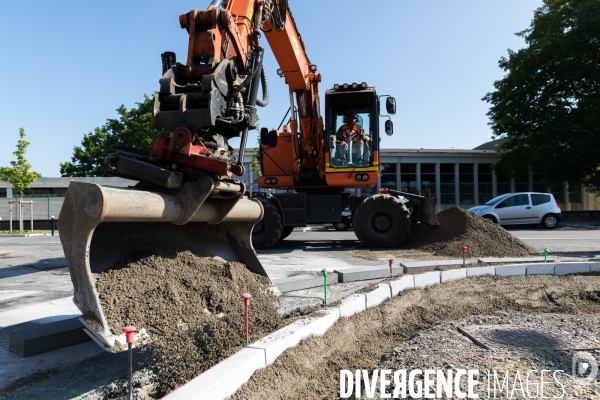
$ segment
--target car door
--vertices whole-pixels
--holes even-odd
[[[505,225],[516,224],[524,224],[533,222],[533,213],[528,194],[516,194],[506,198],[496,206],[496,212],[500,219],[498,222]]]
[[[531,194],[532,206],[533,215],[532,216],[533,222],[541,222],[541,218],[545,215],[550,212],[553,207],[553,203],[551,202],[552,198],[549,194]]]

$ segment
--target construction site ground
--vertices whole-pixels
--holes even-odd
[[[385,303],[378,312],[374,309],[345,321],[358,333],[355,338],[336,337],[339,322],[325,337],[306,340],[301,346],[325,346],[338,354],[337,371],[323,369],[322,374],[337,375],[338,380],[316,376],[299,379],[299,386],[288,387],[299,395],[269,395],[275,382],[290,382],[298,379],[285,379],[286,363],[302,362],[295,350],[286,352],[276,364],[260,372],[242,389],[236,398],[335,398],[334,394],[339,391],[339,369],[374,368],[387,360],[393,365],[401,365],[403,361],[393,357],[401,349],[410,348],[413,362],[406,369],[437,365],[444,357],[442,351],[425,353],[410,342],[425,337],[447,334],[449,343],[457,338],[442,328],[479,321],[501,323],[506,320],[518,321],[545,313],[552,313],[570,323],[575,314],[584,328],[596,326],[600,314],[596,308],[597,300],[584,296],[568,298],[560,294],[570,291],[584,291],[580,279],[592,290],[600,291],[599,278],[523,277],[504,280],[499,284],[496,278],[481,278],[475,286],[464,287],[466,281],[446,284],[423,291],[412,291]],[[8,351],[9,333],[32,322],[40,324],[75,316],[80,314],[71,301],[72,286],[58,236],[18,238],[0,236],[0,351],[3,356],[0,362],[0,397],[29,399],[34,398],[117,398],[127,373],[126,353],[110,354],[103,351],[93,341],[25,358]],[[360,247],[353,233],[328,230],[296,230],[291,236],[272,249],[259,252],[259,258],[272,279],[307,272],[329,271],[361,267],[387,266],[387,260],[391,258],[396,262],[446,258],[423,252],[395,250],[372,251]],[[515,229],[510,232],[541,253],[546,247],[557,261],[600,261],[600,231],[574,227],[550,231],[541,229]],[[322,288],[286,293],[280,302],[282,314],[300,314],[319,305]],[[377,281],[360,281],[330,286],[330,301],[336,301]],[[386,324],[406,326],[397,333],[366,347],[368,352],[356,351],[357,343],[367,343],[369,334],[382,329]],[[476,346],[470,350],[465,348],[465,365],[454,365],[458,368],[469,368],[473,365],[484,365],[480,348]],[[515,296],[535,297],[549,291],[557,293],[558,303],[553,305],[545,301],[521,302]],[[453,303],[452,292],[462,292],[471,291],[447,311],[440,312],[440,304]],[[411,308],[395,320],[393,311],[388,317],[378,317],[399,306],[393,302],[402,302],[404,308]],[[136,351],[134,369],[139,370],[151,360]],[[517,353],[504,357],[506,363],[522,360],[528,365],[536,364]],[[600,392],[596,386],[590,388],[572,388],[590,398]],[[502,302],[487,302],[491,290]],[[106,395],[111,386],[115,388],[115,396]],[[303,348],[305,360],[309,359],[309,350]],[[454,258],[461,258],[458,249]]]

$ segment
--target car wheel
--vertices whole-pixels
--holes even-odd
[[[493,216],[489,215],[484,215],[486,216],[482,216],[482,218],[495,224],[496,222],[497,224],[497,220]]]
[[[558,224],[558,219],[556,215],[552,214],[548,214],[542,219],[542,223],[543,227],[547,229],[551,229],[555,228]]]
[[[255,249],[266,249],[271,247],[280,241],[283,233],[283,228],[282,217],[275,205],[268,201],[258,200],[262,203],[264,210],[264,214],[262,219],[254,226],[252,234],[252,244]]]
[[[333,225],[335,229],[335,230],[340,231],[344,231],[349,229],[349,225],[347,223],[343,222],[337,222],[339,223],[334,223]]]

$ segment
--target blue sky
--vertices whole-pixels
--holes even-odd
[[[297,25],[304,40],[309,57],[323,76],[321,92],[337,83],[366,82],[377,87],[379,94],[391,94],[397,99],[398,113],[393,117],[395,134],[382,139],[383,148],[452,148],[469,149],[491,139],[486,113],[490,105],[480,100],[504,74],[496,63],[510,49],[516,50],[524,46],[524,41],[513,34],[529,27],[535,9],[542,5],[542,0],[384,0],[378,1],[338,0],[289,0]],[[91,2],[69,0],[3,1],[0,8],[3,19],[0,29],[0,166],[8,166],[17,142],[19,128],[24,127],[30,142],[27,157],[34,170],[47,177],[59,176],[59,162],[70,160],[74,146],[79,145],[84,135],[117,115],[115,110],[122,104],[129,108],[157,90],[161,71],[160,53],[174,50],[181,62],[187,57],[187,33],[179,27],[178,15],[194,8],[205,9],[210,1],[131,0]],[[276,74],[276,63],[268,48],[265,63],[270,84],[271,104],[259,111],[262,126],[273,128],[279,124],[288,107],[287,86]],[[249,137],[249,147],[255,147],[256,132]]]

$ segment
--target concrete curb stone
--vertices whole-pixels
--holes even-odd
[[[232,395],[245,383],[249,380],[256,370],[266,367],[265,360],[265,349],[244,348],[211,368],[189,382],[162,398],[172,400],[220,400],[228,398]]]
[[[582,273],[590,273],[590,263],[580,263],[574,262],[576,263],[561,263],[555,265],[555,275],[559,276],[563,276],[571,274]]]
[[[318,276],[306,274],[282,278],[272,280],[273,284],[283,293],[299,290],[322,286],[324,285],[324,280],[323,276]],[[338,275],[335,273],[330,273],[327,277],[327,284],[333,284],[338,282]]]
[[[600,263],[598,263],[592,262],[594,263],[590,263],[590,272],[600,272]]]
[[[425,288],[437,284],[441,282],[441,271],[432,271],[422,274],[414,275],[414,282],[415,288]]]
[[[391,289],[392,298],[397,295],[402,291],[409,289],[414,289],[415,287],[414,279],[414,275],[407,275],[397,280],[391,281],[389,282]]]
[[[522,264],[518,265],[512,265],[500,266],[496,266],[496,276],[506,277],[526,275],[527,264]]]
[[[357,313],[364,311],[366,308],[366,296],[363,294],[354,294],[343,300],[339,308],[340,313],[340,317],[349,317]]]
[[[355,268],[339,270],[334,270],[334,273],[337,273],[338,278],[338,282],[342,283],[345,282],[351,282],[356,281],[373,279],[386,278],[390,276],[390,271],[389,267],[384,268],[363,267],[359,268]],[[403,268],[399,266],[395,267],[392,267],[392,275],[403,274]]]
[[[551,263],[545,263],[541,264],[531,264],[527,265],[526,274],[529,275],[554,275],[555,271],[555,265],[557,264]]]
[[[441,283],[449,282],[452,281],[466,278],[467,276],[467,270],[466,268],[462,268],[460,269],[456,269],[444,271],[441,271]]]
[[[379,288],[373,291],[366,293],[366,309],[380,304],[391,297],[391,292],[390,285],[386,283],[382,284],[379,284]]]

